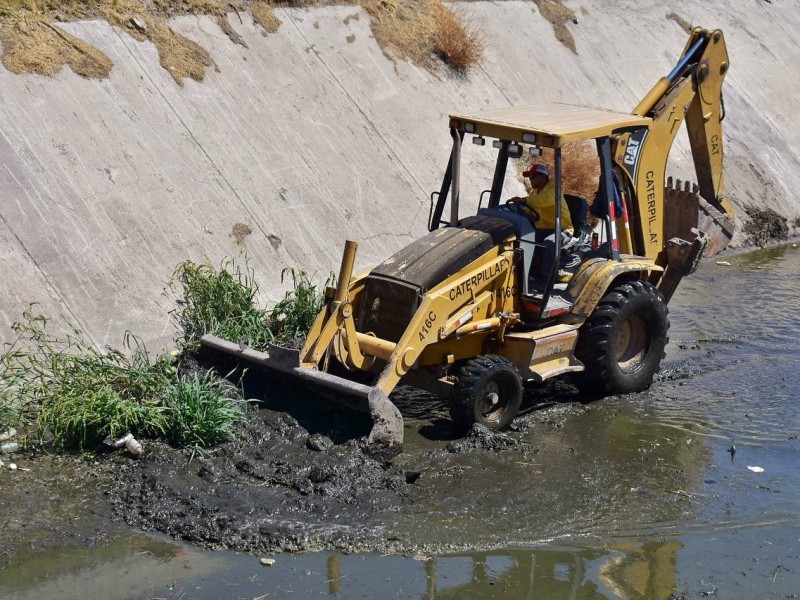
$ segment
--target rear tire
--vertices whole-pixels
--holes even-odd
[[[575,354],[585,367],[585,371],[576,374],[574,380],[582,392],[593,395],[639,392],[649,387],[660,368],[668,338],[669,321],[667,307],[662,295],[652,284],[638,280],[620,283],[604,296],[580,331]]]
[[[508,426],[517,414],[521,403],[522,395],[522,379],[514,364],[504,357],[496,355],[484,355],[467,360],[459,372],[451,401],[450,414],[456,429],[463,430],[478,422],[492,430],[499,430]]]

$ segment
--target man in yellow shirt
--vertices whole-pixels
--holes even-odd
[[[527,197],[516,197],[509,199],[509,202],[519,204],[531,220],[536,228],[536,242],[543,244],[543,265],[545,269],[549,269],[554,261],[555,253],[555,183],[550,180],[550,170],[548,166],[541,164],[535,164],[522,173],[524,177],[528,177],[531,185],[531,190]],[[569,209],[562,194],[560,199],[561,207],[561,247],[570,240],[574,230]]]
[[[521,204],[525,212],[531,219],[537,230],[548,230],[551,234],[555,228],[555,184],[550,179],[550,169],[544,164],[533,164],[531,168],[523,172],[523,176],[530,178],[531,190],[527,197],[514,197],[509,201]],[[569,209],[562,194],[561,200],[561,219],[562,231],[571,236],[574,231]]]

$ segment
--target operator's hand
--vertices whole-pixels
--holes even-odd
[[[523,203],[525,199],[521,197],[511,197],[513,198],[509,198],[506,202],[508,204],[521,204]]]

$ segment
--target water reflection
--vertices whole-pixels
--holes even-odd
[[[390,588],[396,590],[398,580],[424,581],[424,590],[398,595],[428,600],[505,598],[544,599],[641,599],[666,598],[676,589],[677,554],[682,544],[673,540],[618,543],[604,550],[593,548],[573,548],[538,550],[515,550],[420,558],[413,562],[406,562],[390,572],[379,563],[375,565]],[[331,555],[327,560],[327,595],[348,598],[354,573],[349,567],[361,563],[360,558]]]
[[[50,598],[103,598],[107,600],[146,597],[146,591],[153,586],[170,585],[177,581],[196,577],[201,573],[212,574],[224,565],[224,561],[199,550],[158,537],[132,532],[121,532],[94,546],[50,548],[42,551],[21,550],[0,566],[0,596],[5,600],[16,600]]]

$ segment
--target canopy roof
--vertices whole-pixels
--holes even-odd
[[[582,139],[591,139],[610,135],[629,128],[650,127],[652,119],[632,114],[585,106],[556,102],[546,102],[540,104],[485,110],[472,113],[456,114],[450,115],[450,119],[459,121],[457,129],[484,136],[518,142],[533,143],[544,146],[556,147]],[[523,133],[533,134],[537,137],[534,143],[528,135],[524,140]],[[474,131],[466,125],[474,123]]]

